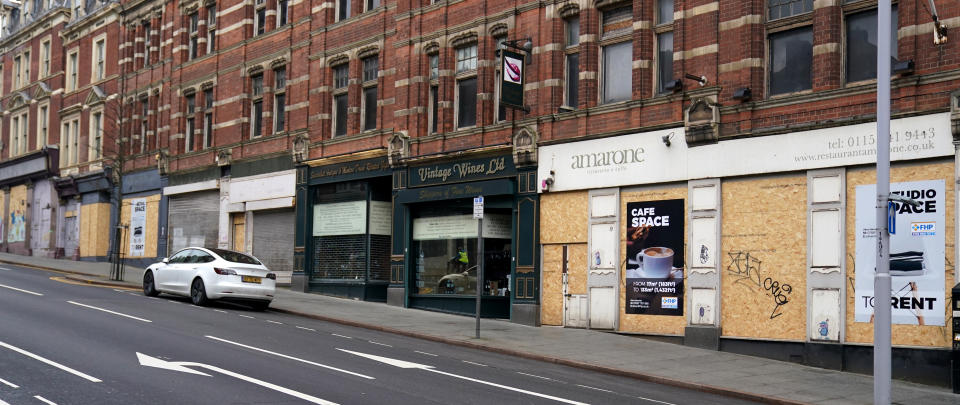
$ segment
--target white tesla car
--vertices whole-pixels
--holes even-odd
[[[145,270],[143,278],[143,293],[148,296],[157,296],[160,292],[190,297],[194,305],[206,305],[209,300],[223,299],[245,301],[258,310],[266,309],[274,297],[277,276],[258,260],[250,255],[223,249],[211,249],[196,247],[189,247],[181,250],[170,257],[151,265]]]

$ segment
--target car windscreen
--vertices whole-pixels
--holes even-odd
[[[252,257],[241,253],[227,250],[219,249],[209,249],[218,255],[225,260],[236,263],[258,265],[262,265],[259,261]]]

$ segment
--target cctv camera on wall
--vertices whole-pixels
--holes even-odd
[[[541,181],[540,188],[542,192],[548,192],[550,188],[554,182],[554,171],[550,171],[550,175],[546,178]]]

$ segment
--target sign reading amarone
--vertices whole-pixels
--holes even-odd
[[[876,123],[868,123],[767,136],[726,140],[689,149],[685,143],[683,127],[586,141],[544,146],[539,148],[538,180],[542,182],[552,174],[554,181],[549,191],[559,191],[658,183],[672,181],[792,171],[876,163]],[[891,120],[890,156],[892,161],[900,161],[953,155],[949,112]],[[664,139],[671,141],[668,147]]]

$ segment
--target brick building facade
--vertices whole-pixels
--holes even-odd
[[[851,369],[860,366],[846,359],[869,343],[869,324],[855,320],[855,257],[856,187],[869,185],[869,153],[848,148],[869,146],[869,138],[854,139],[875,117],[876,1],[686,1],[682,0],[505,2],[407,0],[97,1],[3,1],[0,73],[4,250],[99,261],[117,250],[141,265],[191,245],[227,247],[256,254],[294,288],[442,311],[473,313],[472,293],[484,289],[484,314],[525,323],[576,326],[672,336],[727,350],[754,351],[751,341],[788,342],[771,346],[770,355]],[[894,182],[944,181],[946,258],[956,263],[956,166],[949,131],[957,136],[960,53],[957,40],[935,44],[935,29],[926,0],[896,2],[892,107],[894,126],[910,137],[894,156]],[[662,302],[680,306],[673,317],[632,310],[626,273],[638,266],[628,228],[629,208],[664,201],[680,204],[682,245],[672,248],[687,257],[681,293]],[[501,63],[496,50],[512,47],[524,54],[524,110],[500,106]],[[912,347],[905,360],[948,348],[943,327],[920,323],[895,328],[895,344]],[[766,256],[771,279],[791,286],[791,292],[746,289],[736,280],[737,253]],[[473,196],[486,196],[485,275],[477,284],[477,231],[468,229]],[[960,6],[937,1],[940,21],[950,29],[960,25]],[[130,229],[115,239],[115,224],[141,223],[142,240]],[[948,292],[955,278],[949,265],[940,283]],[[130,206],[143,203],[147,213],[134,215]],[[706,249],[702,263],[691,261],[700,247]],[[916,144],[916,133],[934,133]]]

